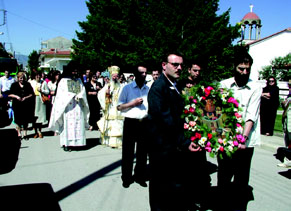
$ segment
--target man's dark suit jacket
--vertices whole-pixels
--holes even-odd
[[[183,158],[184,154],[182,151],[184,147],[186,148],[187,144],[184,140],[183,130],[183,120],[180,118],[183,110],[183,99],[166,77],[162,74],[152,85],[148,95],[148,103],[149,107],[148,114],[149,123],[148,125],[149,137],[148,141],[149,145],[150,182],[150,200],[151,210],[185,210],[181,208],[187,204],[184,201],[183,187],[182,182],[185,175],[184,171],[185,159]]]
[[[169,81],[164,74],[161,74],[157,81],[153,84],[149,92],[148,97],[149,111],[148,109],[149,126],[149,130],[151,138],[150,143],[150,151],[153,156],[158,159],[165,159],[174,154],[181,149],[184,143],[183,128],[183,119],[181,119],[181,115],[184,107],[183,102],[181,95],[177,92],[175,88]]]

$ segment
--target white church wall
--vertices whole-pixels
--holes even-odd
[[[291,53],[291,31],[286,31],[270,37],[257,42],[253,44],[250,44],[250,47],[249,52],[252,57],[254,61],[251,72],[250,78],[253,80],[258,80],[259,76],[259,71],[261,71],[264,66],[266,66],[271,65],[271,61],[277,57],[283,57],[287,55],[289,53]]]

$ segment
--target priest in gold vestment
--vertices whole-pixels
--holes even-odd
[[[101,133],[102,144],[109,146],[113,148],[122,148],[122,142],[123,124],[124,118],[121,114],[117,109],[118,99],[122,89],[122,85],[118,82],[118,76],[120,69],[118,66],[112,66],[108,68],[111,78],[109,83],[104,86],[98,93],[98,99],[100,103],[102,109],[103,115],[101,119],[97,123]]]

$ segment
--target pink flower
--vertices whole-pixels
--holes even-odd
[[[192,142],[196,139],[195,135],[194,137],[193,135],[190,139]]]
[[[237,107],[239,106],[239,105],[236,99],[232,97],[230,97],[227,102],[232,103]]]
[[[189,100],[191,100],[195,97],[191,96],[190,95]]]
[[[197,101],[196,98],[195,100],[194,98],[193,101],[196,105]]]
[[[184,123],[184,129],[188,129],[189,127],[190,126],[186,123]]]
[[[205,95],[206,97],[210,95],[211,91],[212,89],[213,91],[213,87],[208,86],[208,87],[204,89]]]
[[[236,125],[238,128],[241,127],[242,127],[238,122]]]
[[[210,141],[209,143],[208,141],[206,144],[206,147],[210,147],[211,145]]]
[[[243,116],[237,112],[235,112],[236,119],[237,118],[241,118]]]
[[[237,133],[236,138],[240,143],[245,143],[245,138],[242,136],[244,135],[238,134]]]
[[[238,146],[238,142],[237,141],[233,141],[233,145],[237,147]]]
[[[222,153],[224,151],[224,147],[220,146],[219,149]]]
[[[204,96],[202,96],[202,99],[205,100],[207,98]]]
[[[223,141],[220,137],[218,140],[219,145],[220,144],[224,143],[223,142]]]
[[[205,150],[209,152],[211,152],[212,148],[211,150],[211,147],[205,147]]]
[[[189,110],[190,113],[194,113],[195,111],[196,110],[192,107],[190,107]]]
[[[196,125],[196,122],[194,121],[190,121],[189,124],[192,128],[193,127]]]

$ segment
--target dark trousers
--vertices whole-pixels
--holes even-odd
[[[231,159],[225,155],[222,159],[218,158],[218,182],[217,180],[218,187],[221,192],[220,195],[224,197],[228,197],[233,204],[229,204],[229,207],[224,207],[224,210],[235,210],[237,209],[242,210],[246,210],[246,208],[248,201],[253,199],[252,189],[249,185],[251,162],[254,151],[254,148],[248,148],[236,151]],[[231,181],[233,176],[233,183]]]
[[[146,118],[141,120],[129,118],[125,118],[124,123],[123,133],[122,154],[122,164],[121,168],[122,174],[122,180],[125,182],[129,182],[133,180],[132,172],[133,168],[135,148],[135,142],[136,144],[136,164],[134,170],[134,177],[136,180],[145,181],[146,179],[147,155],[147,137],[146,132],[147,122]]]

